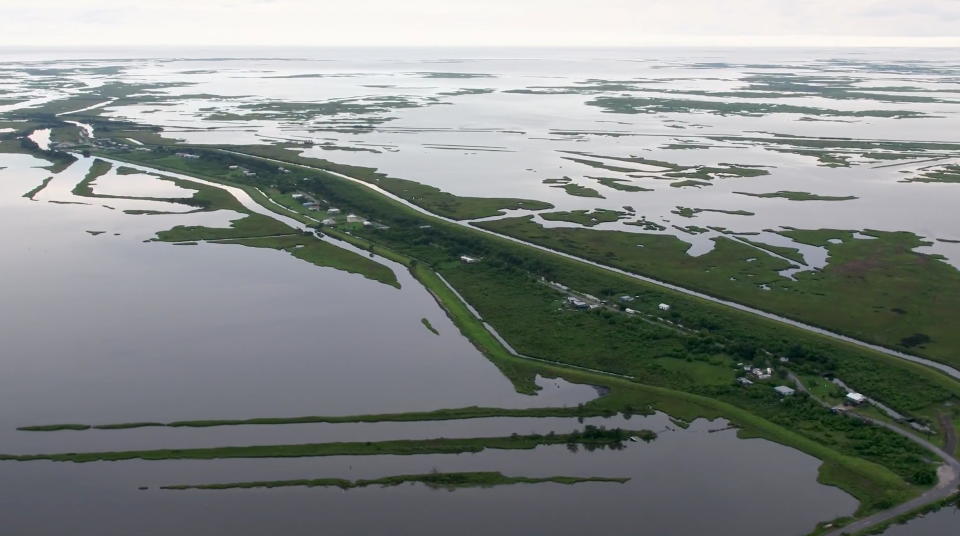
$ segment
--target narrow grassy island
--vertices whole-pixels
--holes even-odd
[[[49,183],[53,178],[52,176],[44,179],[41,184],[36,187],[23,195],[22,197],[34,200],[36,195],[46,188]]]
[[[422,317],[421,322],[426,328],[428,330],[435,335],[439,335],[439,331],[435,328],[434,327],[427,318],[423,318]]]
[[[226,426],[301,424],[314,423],[340,423],[411,422],[438,421],[501,417],[512,418],[532,417],[536,418],[559,417],[581,418],[596,417],[608,417],[621,413],[629,415],[646,415],[652,412],[640,407],[621,408],[616,405],[610,405],[607,398],[600,398],[585,404],[572,407],[550,408],[500,408],[475,406],[419,412],[330,416],[268,417],[245,419],[213,419],[160,422],[143,421],[94,425],[86,424],[56,424],[23,426],[16,429],[20,431],[39,432],[99,430],[113,430],[152,427],[193,427],[200,428]]]
[[[857,199],[857,196],[831,196],[814,194],[806,192],[788,191],[779,191],[770,193],[733,192],[737,194],[761,198],[782,198],[794,201],[844,201]]]
[[[653,441],[657,434],[648,430],[627,430],[588,426],[584,430],[566,434],[535,434],[480,438],[442,438],[422,440],[401,440],[370,442],[347,442],[182,449],[169,449],[99,452],[44,454],[0,454],[0,461],[35,461],[39,460],[80,463],[105,461],[142,460],[155,461],[159,460],[253,458],[395,455],[449,454],[479,452],[488,449],[532,449],[538,446],[572,444],[581,445],[588,449],[597,448],[623,448],[625,441],[634,438],[645,441]]]
[[[565,183],[565,184],[554,186],[555,187],[562,188],[568,195],[579,197],[605,198],[597,190],[592,188],[573,183]]]
[[[627,483],[630,478],[556,476],[546,477],[528,477],[506,476],[499,472],[467,472],[445,473],[436,473],[401,475],[373,479],[351,480],[331,478],[267,481],[257,481],[225,483],[160,486],[164,490],[213,490],[294,487],[335,487],[346,490],[371,486],[391,487],[412,483],[419,483],[431,488],[453,490],[461,488],[486,488],[506,485],[550,483],[569,485],[592,482],[597,483]]]

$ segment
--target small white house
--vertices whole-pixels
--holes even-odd
[[[865,395],[855,392],[851,392],[846,395],[845,400],[853,405],[858,405],[862,404],[867,401]]]
[[[669,304],[661,303],[658,306],[659,310],[664,311],[668,311],[672,308],[671,307]]]
[[[480,259],[466,255],[461,255],[459,258],[461,262],[462,262],[466,264],[473,264],[479,262]]]
[[[773,389],[781,396],[784,397],[792,396],[795,394],[795,390],[787,386],[778,386]]]
[[[178,152],[180,153],[176,153],[176,155],[182,158],[189,159],[199,159],[200,157],[201,156],[189,153]]]

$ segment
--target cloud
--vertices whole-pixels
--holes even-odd
[[[859,44],[876,45],[947,44],[960,46],[956,23],[960,18],[960,0],[592,0],[486,0],[482,2],[447,0],[325,0],[168,0],[161,2],[132,4],[127,0],[39,0],[14,7],[0,5],[0,45],[36,45],[38,35],[49,45],[291,45],[342,46],[431,45],[468,46],[501,45],[547,46],[716,45],[746,44],[781,45]]]

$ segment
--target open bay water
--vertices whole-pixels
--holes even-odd
[[[743,233],[777,227],[907,230],[926,238],[960,238],[953,213],[955,186],[898,182],[926,163],[876,169],[867,164],[844,168],[820,167],[814,157],[772,151],[768,145],[719,138],[777,134],[955,142],[958,105],[829,100],[816,97],[770,99],[779,103],[849,110],[906,108],[929,112],[933,118],[802,121],[791,113],[749,117],[694,113],[613,114],[587,103],[601,94],[529,94],[510,91],[627,80],[666,90],[735,90],[752,72],[816,72],[852,78],[861,86],[905,85],[940,90],[944,99],[959,98],[947,79],[958,67],[950,51],[856,50],[725,51],[717,50],[178,50],[0,51],[0,60],[12,73],[5,85],[38,103],[64,94],[52,82],[32,89],[15,70],[29,66],[82,69],[59,76],[86,83],[185,83],[154,91],[164,99],[104,107],[104,116],[164,126],[165,135],[195,142],[265,143],[280,138],[312,140],[308,155],[372,167],[461,195],[514,196],[551,201],[561,210],[634,207],[638,215],[666,223],[720,225]],[[577,420],[482,419],[473,421],[36,433],[16,432],[17,426],[58,422],[105,423],[129,421],[376,413],[481,405],[513,407],[576,405],[598,395],[592,387],[546,379],[538,397],[521,396],[457,330],[424,289],[402,272],[399,290],[350,274],[309,264],[277,251],[222,245],[177,246],[143,241],[176,224],[226,225],[233,212],[131,216],[122,209],[179,209],[163,202],[76,198],[69,193],[91,162],[85,158],[54,178],[34,202],[20,197],[50,174],[29,156],[0,155],[0,177],[3,355],[5,374],[0,377],[0,452],[23,453],[472,436],[572,430]],[[720,422],[697,421],[686,431],[657,415],[628,421],[593,419],[588,423],[652,428],[661,436],[651,444],[629,444],[624,451],[572,452],[563,447],[444,456],[92,463],[2,462],[0,472],[8,483],[0,501],[9,530],[17,534],[245,534],[546,533],[805,534],[815,522],[854,512],[853,498],[816,482],[817,459],[762,440],[740,440]],[[629,484],[526,485],[447,492],[416,485],[352,490],[295,488],[206,492],[160,491],[157,485],[325,477],[364,478],[434,471],[492,470],[519,476],[630,476]],[[610,166],[635,155],[687,165],[731,163],[771,167],[771,176],[716,179],[706,188],[676,188],[651,177],[578,165],[565,150],[591,153]],[[417,106],[311,118],[210,119],[211,112],[249,113],[265,102],[319,102],[399,96]],[[735,194],[778,190],[858,196],[854,202],[817,202],[814,223],[807,203]],[[155,195],[174,193],[149,180],[111,176],[101,179],[105,194]],[[541,181],[564,176],[600,191],[605,198],[576,198]],[[670,212],[678,206],[752,211],[755,217],[706,212],[687,222]],[[597,184],[592,176],[614,176],[654,191],[624,193]],[[957,264],[957,246],[939,241],[931,249]],[[679,235],[703,253],[711,235]],[[124,68],[111,76],[82,70],[110,65]],[[935,70],[909,70],[906,64],[920,58]],[[419,319],[428,317],[441,336],[426,331]],[[900,64],[900,71],[873,69],[871,65]],[[669,147],[708,141],[703,149]],[[946,513],[914,522],[926,526]],[[449,95],[467,89],[493,92]]]

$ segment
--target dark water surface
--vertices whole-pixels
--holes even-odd
[[[378,413],[482,405],[512,407],[577,405],[598,395],[593,387],[546,379],[538,397],[522,395],[464,338],[423,288],[394,264],[402,289],[303,262],[277,251],[211,244],[188,246],[142,242],[177,224],[224,226],[236,214],[227,212],[142,216],[123,214],[129,208],[183,210],[160,202],[77,198],[69,192],[92,162],[85,158],[54,178],[34,202],[20,196],[51,174],[30,157],[2,154],[0,164],[0,269],[4,276],[0,314],[4,374],[0,375],[0,453],[59,452],[501,435],[570,430],[583,426],[574,419],[489,419],[417,423],[335,424],[38,433],[16,432],[16,426],[59,422],[106,423],[129,421]],[[565,446],[452,455],[92,463],[0,462],[0,503],[5,533],[22,535],[91,534],[485,534],[610,534],[804,534],[819,520],[852,513],[857,504],[848,494],[816,483],[818,460],[764,440],[740,440],[720,422],[697,421],[684,431],[659,414],[648,417],[591,419],[587,423],[654,429],[661,436],[651,444],[629,443],[623,451],[571,452]],[[367,478],[434,471],[486,470],[521,476],[603,476],[632,478],[628,484],[522,485],[448,492],[417,485],[350,490],[296,488],[207,492],[161,491],[157,485],[328,477]],[[441,333],[437,337],[420,324],[425,316]]]

